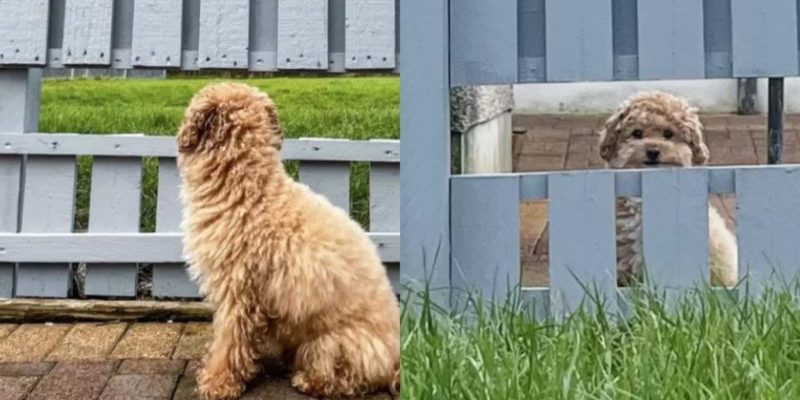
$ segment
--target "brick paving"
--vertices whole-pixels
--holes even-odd
[[[513,145],[513,166],[515,171],[524,172],[565,170],[596,169],[605,167],[597,151],[598,133],[608,115],[514,115],[514,126],[526,128],[525,134],[515,134]],[[749,165],[766,163],[766,115],[744,116],[725,114],[706,114],[701,116],[704,125],[706,139],[711,154],[709,165]],[[549,282],[547,247],[547,201],[523,202],[520,213],[521,233],[522,285],[529,287],[547,287]],[[800,163],[800,114],[786,115],[784,127],[784,163]],[[714,196],[711,200],[725,218],[731,228],[735,230],[735,199],[729,196]]]
[[[129,400],[152,399],[197,400],[195,375],[198,362],[211,332],[209,323],[79,323],[75,324],[0,324],[0,400]],[[296,400],[311,399],[292,389],[283,370],[266,366],[265,370],[273,376],[264,375],[248,387],[243,399],[281,399]],[[367,398],[372,399],[390,399],[389,393],[380,393]]]

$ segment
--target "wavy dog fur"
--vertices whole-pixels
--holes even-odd
[[[683,99],[668,93],[654,91],[639,93],[626,100],[607,120],[600,134],[600,155],[609,168],[687,167],[706,164],[709,157],[709,150],[703,138],[702,125],[696,110]],[[642,263],[641,200],[630,198],[619,198],[617,202],[617,224],[618,284],[625,285],[640,278]],[[709,204],[709,238],[711,281],[713,285],[734,286],[737,281],[738,261],[736,239],[714,207]]]
[[[198,376],[198,390],[206,399],[235,399],[243,393],[246,383],[257,375],[261,358],[278,359],[292,364],[292,385],[301,392],[316,396],[351,396],[386,388],[396,393],[399,388],[400,347],[399,342],[399,306],[375,247],[361,227],[342,211],[304,185],[294,182],[285,172],[280,157],[282,132],[275,105],[266,94],[241,83],[210,84],[195,95],[186,111],[178,135],[178,163],[182,181],[184,248],[192,275],[198,282],[202,292],[214,307],[213,337]]]

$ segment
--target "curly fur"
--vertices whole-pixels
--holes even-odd
[[[703,128],[696,109],[692,107],[683,99],[665,92],[643,92],[630,97],[609,117],[600,133],[600,155],[610,168],[686,167],[706,164],[709,157],[709,150],[703,139]],[[642,265],[641,200],[632,198],[619,198],[617,203],[618,284],[626,285],[640,278]],[[712,285],[734,286],[737,280],[738,258],[735,237],[715,208],[709,205],[709,237],[711,280]]]
[[[215,309],[212,340],[198,375],[198,391],[208,399],[234,399],[242,395],[246,384],[258,373],[261,359],[285,360],[292,365],[292,385],[301,392],[316,396],[334,397],[356,395],[387,388],[396,391],[399,387],[399,306],[373,243],[357,223],[323,197],[291,179],[285,172],[279,154],[283,137],[275,105],[266,94],[244,84],[225,83],[207,86],[195,95],[185,113],[178,137],[178,164],[182,179],[184,247],[192,275],[198,282],[202,292]]]

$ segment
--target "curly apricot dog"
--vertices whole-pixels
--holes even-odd
[[[323,197],[289,178],[280,159],[282,132],[275,105],[266,94],[244,84],[227,83],[210,85],[197,93],[186,110],[178,135],[178,164],[182,179],[184,247],[192,276],[199,282],[201,291],[214,308],[213,338],[198,376],[198,391],[208,399],[237,399],[259,370],[260,359],[288,360],[292,365],[292,385],[301,392],[316,396],[351,396],[387,388],[395,392],[399,389],[399,305],[373,243],[355,221]]]
[[[696,111],[683,99],[665,92],[644,92],[633,96],[624,102],[606,122],[600,134],[600,155],[610,168],[687,167],[706,164],[710,151],[704,141],[701,122]],[[641,249],[642,238],[641,227],[641,200],[630,198],[617,199],[617,237],[619,284],[627,284],[640,277],[643,260]],[[737,281],[737,250],[736,239],[714,207],[709,205],[709,237],[711,280],[712,285],[734,286]]]

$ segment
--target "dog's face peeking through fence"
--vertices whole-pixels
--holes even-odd
[[[213,152],[217,156],[229,155],[234,156],[242,151],[272,148],[279,151],[282,145],[283,137],[281,126],[274,103],[267,95],[248,85],[236,83],[210,85],[199,91],[192,99],[185,113],[177,137],[179,155],[183,158]]]
[[[682,167],[705,164],[710,156],[702,134],[702,125],[695,109],[689,106],[685,100],[665,92],[643,92],[625,101],[606,122],[601,132],[600,147],[600,155],[610,168],[631,168]]]

